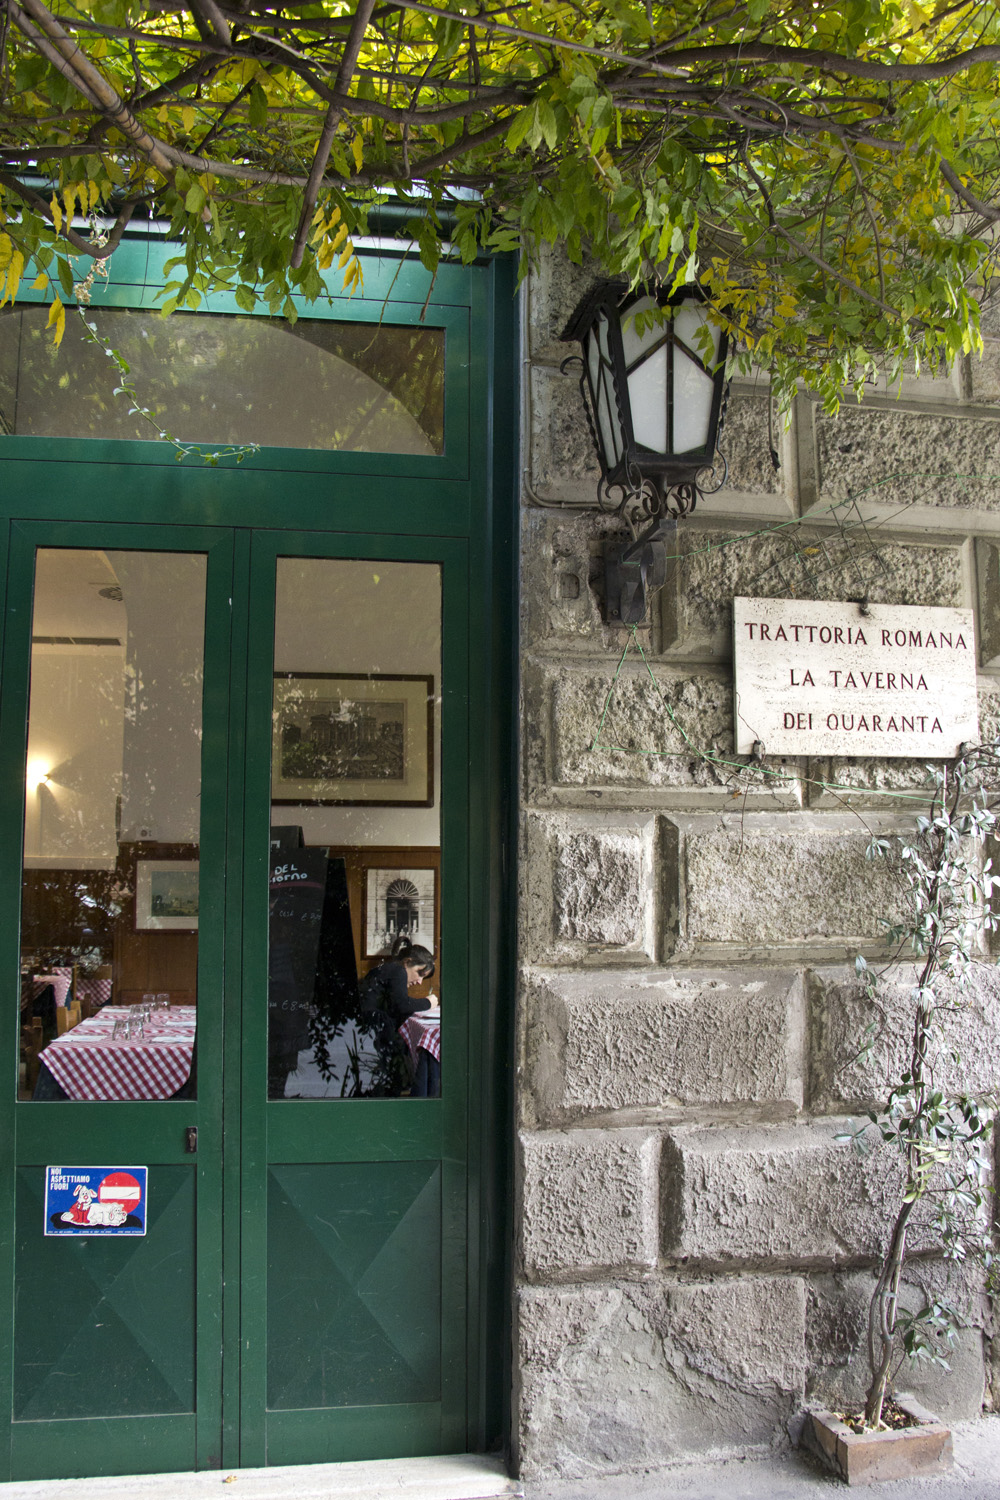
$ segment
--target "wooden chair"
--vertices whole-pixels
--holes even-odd
[[[39,1056],[45,1045],[41,1019],[35,1018],[21,1029],[21,1059],[25,1068],[25,1087],[29,1095],[33,1093],[38,1080],[40,1065]]]

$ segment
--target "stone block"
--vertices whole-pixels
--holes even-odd
[[[952,544],[930,545],[889,542],[873,531],[866,537],[855,527],[842,533],[835,528],[788,527],[747,538],[744,531],[686,527],[678,535],[668,582],[660,595],[664,652],[732,659],[732,602],[734,597],[788,597],[791,589],[801,599],[844,600],[866,593],[871,601],[961,607],[969,605],[964,546]]]
[[[972,399],[978,403],[994,403],[1000,401],[1000,339],[994,336],[985,335],[984,340],[984,349],[981,357],[974,355],[968,361],[969,379]]]
[[[839,1113],[867,1108],[885,1098],[890,1083],[897,1080],[908,1065],[913,1009],[910,993],[920,971],[903,965],[880,986],[879,1001],[885,1017],[872,1009],[851,965],[812,970],[809,976],[809,1103],[814,1111]],[[944,1007],[941,1018],[942,1038],[934,1062],[935,1086],[948,1090],[985,1094],[995,1090],[1000,1039],[1000,970],[984,964],[970,971],[968,992],[960,996],[952,986],[942,986],[940,993]],[[859,1056],[873,1025],[877,1028],[870,1050]],[[961,1060],[957,1065],[950,1054],[957,1052]]]
[[[679,1127],[664,1140],[661,1193],[664,1254],[673,1259],[698,1261],[714,1265],[837,1262],[879,1254],[899,1200],[901,1169],[899,1154],[880,1144],[863,1158],[846,1142],[835,1141],[835,1134],[850,1127],[839,1120],[818,1125],[715,1128]]]
[[[603,1268],[650,1267],[656,1264],[658,1249],[657,1221],[659,1137],[652,1131],[627,1129],[623,1130],[586,1130],[524,1134],[520,1137],[522,1166],[521,1243],[523,1265],[530,1277]]]
[[[870,830],[851,815],[725,814],[712,818],[705,816],[673,817],[682,840],[679,951],[721,956],[727,949],[795,955],[826,954],[837,957],[862,949],[881,951],[886,922],[894,921],[901,912],[901,892],[890,861],[866,859]]]
[[[726,483],[719,497],[746,496],[779,496],[785,494],[789,472],[786,463],[776,472],[771,459],[768,432],[768,413],[769,395],[733,384],[726,410],[724,428],[720,438],[720,448],[727,460]]]
[[[969,1325],[959,1333],[955,1342],[941,1350],[951,1369],[946,1370],[923,1359],[904,1360],[894,1381],[896,1389],[910,1392],[948,1422],[978,1417],[982,1411],[986,1382],[984,1332],[988,1322],[988,1309],[981,1285],[973,1274],[937,1262],[909,1261],[905,1266],[899,1301],[906,1312],[915,1313],[926,1305],[928,1296],[949,1298]],[[808,1281],[806,1311],[807,1399],[843,1411],[856,1411],[862,1406],[870,1377],[866,1352],[868,1311],[875,1278],[866,1270],[813,1275]]]
[[[521,1474],[526,1478],[576,1478],[651,1468],[706,1454],[737,1457],[777,1446],[785,1437],[785,1424],[802,1406],[804,1379],[804,1287],[800,1278],[762,1276],[687,1283],[673,1281],[521,1289],[518,1302],[519,1385],[516,1440]]]
[[[980,537],[975,543],[978,596],[977,628],[980,666],[985,670],[1000,671],[1000,547],[986,539]]]
[[[726,971],[654,970],[641,973],[595,972],[576,974],[534,970],[526,974],[523,1004],[529,1018],[526,1030],[526,1071],[538,1121],[555,1125],[578,1115],[638,1110],[653,1117],[688,1107],[746,1105],[780,1114],[792,1114],[802,1103],[803,982],[798,971],[755,969]]]
[[[795,807],[800,804],[799,761],[775,762],[766,780],[748,769],[748,758],[734,755],[732,689],[729,673],[701,669],[685,670],[642,661],[634,649],[619,670],[617,657],[602,667],[546,664],[525,677],[526,710],[534,738],[545,742],[526,764],[529,797],[568,800],[585,796],[617,797],[627,805],[639,798],[645,806],[718,805],[738,796],[759,807]]]
[[[657,874],[655,818],[597,813],[527,815],[522,874],[522,952],[529,962],[615,961],[653,961],[655,939],[654,890]]]
[[[981,743],[990,743],[1000,739],[1000,690],[984,685],[981,679],[979,695],[979,722]]]
[[[588,258],[579,265],[571,263],[562,252],[546,246],[539,251],[537,266],[530,273],[527,284],[529,355],[534,360],[560,364],[568,355],[579,351],[579,347],[561,343],[561,334],[574,310],[584,295],[603,276],[598,267]]]
[[[977,479],[978,475],[996,472],[1000,463],[1000,420],[901,411],[890,407],[843,407],[838,418],[816,415],[821,504],[828,504],[854,497],[889,505],[912,505],[986,511],[1000,509],[1000,492],[994,482]]]
[[[531,367],[529,396],[531,483],[535,492],[549,500],[596,506],[600,471],[581,396],[578,376],[571,371],[564,375],[558,368],[536,365]]]

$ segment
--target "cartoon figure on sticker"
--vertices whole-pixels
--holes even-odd
[[[98,1193],[84,1184],[77,1184],[73,1194],[75,1201],[70,1209],[60,1215],[61,1220],[66,1223],[119,1227],[126,1223],[128,1215],[121,1202],[111,1201],[102,1203],[98,1201]]]

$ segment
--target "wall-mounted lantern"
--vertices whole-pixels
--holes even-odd
[[[629,293],[622,282],[600,282],[579,304],[562,334],[562,340],[582,344],[581,390],[601,469],[598,497],[602,506],[626,517],[635,537],[629,544],[609,546],[606,558],[605,618],[611,623],[636,624],[645,618],[647,592],[663,585],[666,569],[666,542],[678,519],[693,511],[699,494],[721,486],[713,471],[724,407],[728,334],[709,319],[706,296],[697,285],[684,288],[672,296],[661,290]]]

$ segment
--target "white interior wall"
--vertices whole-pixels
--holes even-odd
[[[31,707],[25,811],[25,862],[28,867],[113,868],[117,852],[115,832],[116,802],[122,784],[124,651],[101,647],[36,645],[32,661]]]
[[[197,843],[200,806],[201,704],[205,558],[186,554],[46,549],[38,554],[33,635],[120,640],[120,647],[63,644],[34,646],[26,837],[27,862],[75,868],[114,863],[116,799],[121,794],[121,839]],[[278,564],[275,670],[284,672],[426,674],[435,679],[434,804],[431,808],[273,806],[271,823],[300,825],[309,844],[436,846],[440,838],[440,570],[435,564],[286,558]],[[119,587],[121,601],[101,594]],[[42,771],[51,774],[48,784],[37,785]]]
[[[123,701],[125,723],[122,790],[121,840],[125,843],[147,838],[169,843],[197,843],[199,839],[201,776],[201,730],[206,563],[204,555],[179,553],[117,552],[108,554],[120,583],[127,620],[126,689]]]

